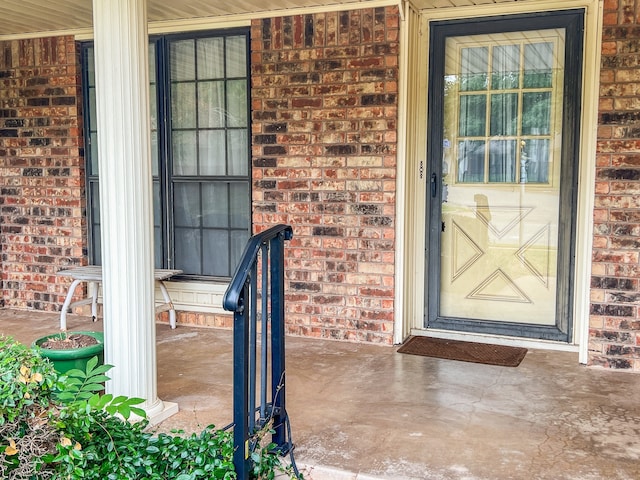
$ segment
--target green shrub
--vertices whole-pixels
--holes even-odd
[[[0,478],[11,480],[83,479],[88,480],[160,480],[235,479],[232,432],[219,430],[210,425],[200,433],[187,435],[183,431],[154,435],[146,430],[148,425],[144,411],[137,407],[144,399],[99,394],[111,365],[97,366],[97,358],[90,361],[85,371],[71,370],[59,376],[46,359],[41,358],[36,350],[30,349],[7,337],[0,338]],[[278,471],[292,478],[296,477],[290,469],[283,466],[274,446],[261,441],[269,432],[270,425],[256,433],[255,450],[251,455],[254,467],[252,479],[273,479]],[[136,423],[128,421],[132,413],[142,419]]]

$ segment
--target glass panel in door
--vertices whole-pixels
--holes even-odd
[[[560,205],[560,185],[562,130],[564,29],[545,30],[451,37],[446,39],[442,180],[443,184],[441,212],[442,217],[439,316],[444,317],[550,326],[556,324],[556,286]]]

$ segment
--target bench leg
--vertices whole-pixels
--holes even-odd
[[[176,328],[176,315],[174,307],[170,297],[163,282],[158,280],[159,287],[163,297],[165,303],[168,307],[169,315],[169,320],[171,328],[174,329]]]
[[[97,320],[97,309],[98,287],[98,282],[90,282],[89,285],[90,294],[92,302],[91,303],[91,309],[92,319],[95,323]]]
[[[75,279],[72,283],[69,288],[68,292],[62,307],[60,318],[60,327],[62,331],[66,331],[67,327],[66,320],[67,313],[72,301],[73,295],[76,288],[79,283],[84,280],[79,280]]]

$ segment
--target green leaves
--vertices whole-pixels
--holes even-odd
[[[25,414],[25,409],[47,406],[55,378],[55,373],[52,366],[47,360],[43,359],[34,351],[10,338],[0,335],[0,385],[0,425],[13,421]]]
[[[234,444],[232,431],[216,430],[212,424],[198,433],[187,434],[182,431],[153,435],[145,430],[148,424],[145,411],[141,407],[144,399],[102,393],[112,365],[98,365],[98,357],[90,359],[85,370],[73,369],[58,377],[50,363],[39,356],[38,352],[0,335],[0,456],[2,476],[19,468],[21,472],[29,470],[29,475],[19,478],[41,478],[40,472],[48,471],[55,478],[70,480],[210,480],[235,480],[236,476],[233,463]],[[274,479],[276,472],[289,473],[281,465],[279,457],[270,444],[262,448],[257,440],[257,448],[250,454],[254,465],[252,479]],[[46,444],[46,450],[24,452],[25,445],[36,446]],[[268,426],[255,434],[261,439],[271,431]],[[141,419],[136,422],[127,421],[135,415]],[[2,455],[9,446],[8,452],[18,451],[12,455]],[[41,441],[46,434],[47,442]],[[31,437],[22,443],[24,437]]]
[[[78,401],[87,400],[97,392],[104,390],[104,383],[110,378],[104,374],[114,367],[110,365],[98,365],[98,357],[93,357],[87,363],[86,370],[72,369],[59,379],[58,391],[56,393],[56,400],[68,404]]]

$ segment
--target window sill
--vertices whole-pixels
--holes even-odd
[[[229,280],[224,281],[220,280],[215,282],[209,281],[166,281],[165,285],[174,305],[176,310],[183,311],[201,312],[210,313],[226,313],[222,306],[222,302],[224,294],[229,284]]]

